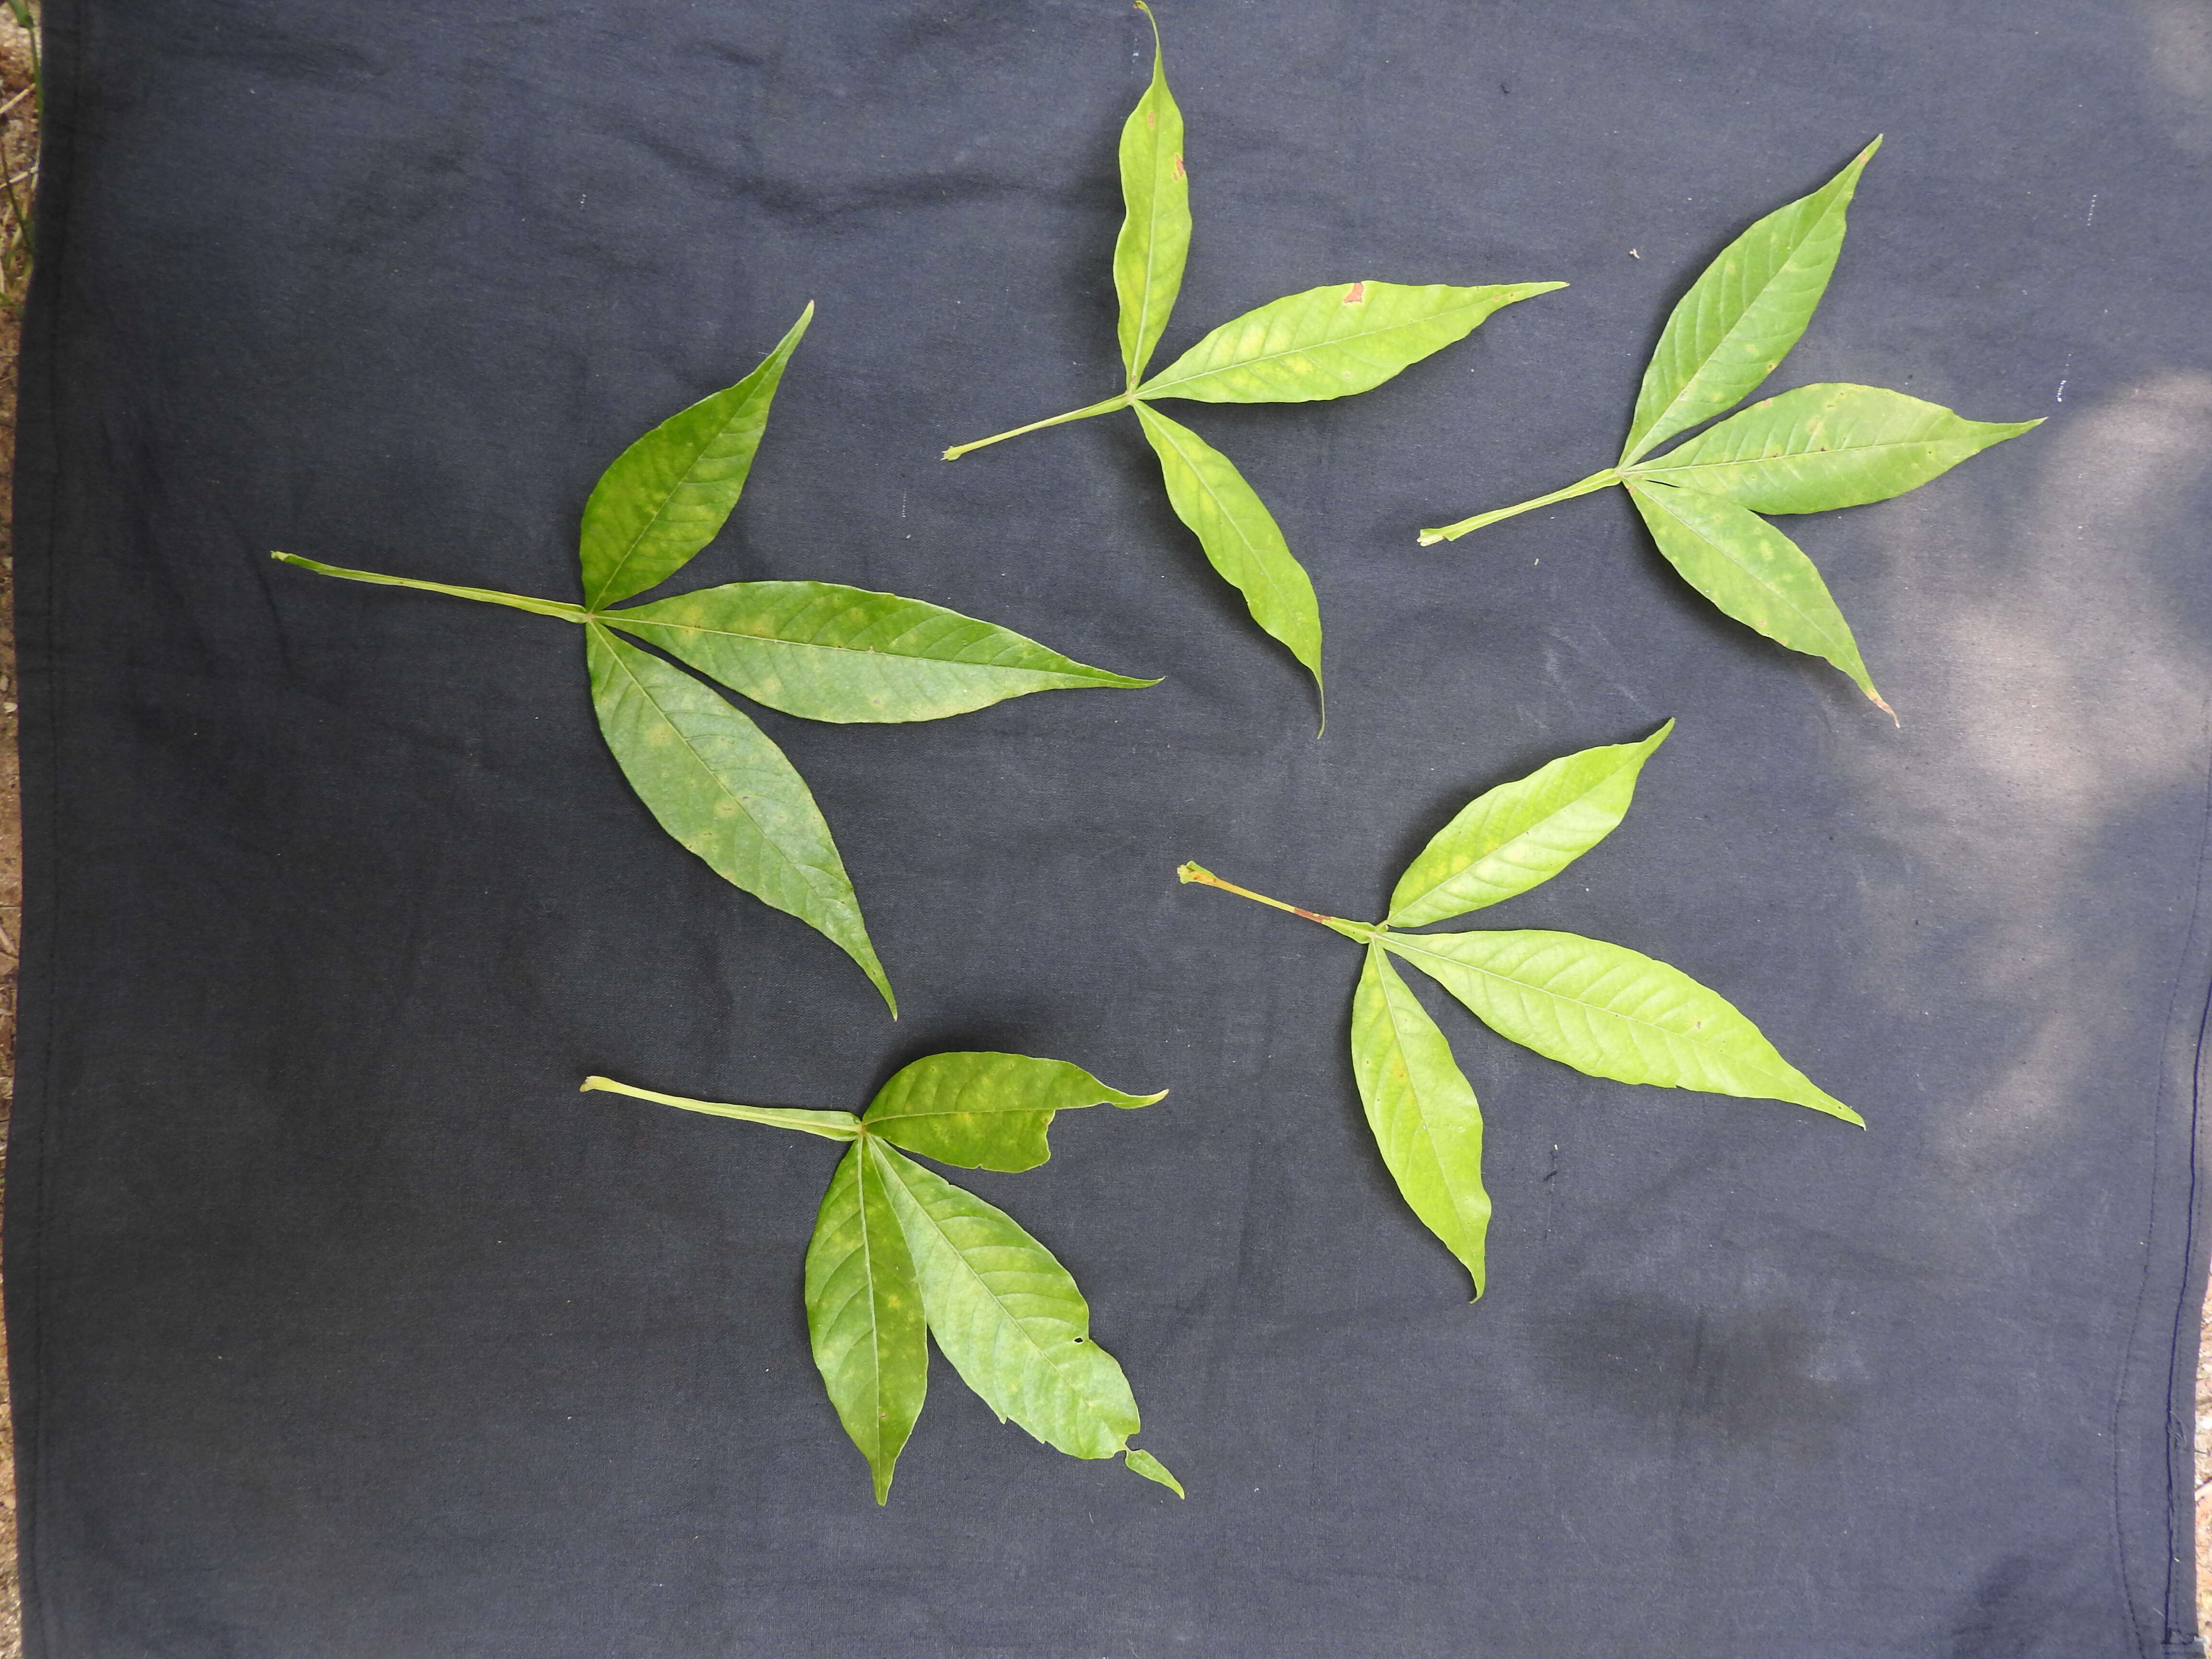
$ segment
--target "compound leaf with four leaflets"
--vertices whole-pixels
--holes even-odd
[[[1822,658],[1848,674],[1875,705],[1895,716],[1875,687],[1849,626],[1809,558],[1755,514],[1821,512],[1884,500],[1922,485],[1975,453],[2041,423],[1971,422],[1933,404],[1881,388],[1840,384],[1812,385],[1759,402],[1654,459],[1644,459],[1656,446],[1731,408],[1772,373],[1802,334],[1827,286],[1844,236],[1847,209],[1879,137],[1820,190],[1759,220],[1720,253],[1674,307],[1647,368],[1619,464],[1558,491],[1419,533],[1422,545],[1449,540],[1520,513],[1616,484],[1626,485],[1663,555],[1691,585],[1723,611],[1788,648]]]
[[[1416,857],[1397,884],[1388,920],[1372,924],[1321,915],[1257,894],[1188,863],[1177,872],[1182,882],[1215,886],[1318,923],[1367,947],[1351,1014],[1351,1054],[1355,1081],[1384,1162],[1411,1208],[1468,1268],[1480,1297],[1491,1202],[1481,1179],[1482,1116],[1473,1090],[1452,1058],[1446,1039],[1390,964],[1390,956],[1421,969],[1498,1034],[1539,1054],[1600,1078],[1792,1103],[1857,1125],[1859,1116],[1784,1060],[1752,1021],[1719,994],[1675,968],[1613,943],[1558,932],[1509,931],[1412,933],[1395,930],[1466,913],[1538,886],[1607,835],[1626,812],[1643,763],[1672,729],[1672,721],[1639,744],[1601,746],[1560,758],[1470,803]]]
[[[743,712],[667,662],[616,636],[616,629],[659,647],[731,689],[787,714],[828,722],[905,722],[943,718],[1041,690],[1144,687],[1156,683],[1088,667],[1006,629],[922,601],[826,582],[769,581],[731,584],[614,611],[606,608],[672,576],[720,531],[739,498],[785,368],[813,313],[811,304],[765,361],[737,385],[694,404],[632,443],[606,471],[587,503],[579,544],[584,605],[337,567],[283,552],[272,557],[329,575],[497,604],[583,625],[593,704],[604,738],[625,777],[665,830],[731,884],[811,924],[853,957],[896,1015],[896,999],[865,927],[853,884],[809,788],[775,743]]]
[[[1119,1362],[1091,1338],[1089,1305],[1064,1266],[1010,1216],[904,1156],[898,1145],[971,1167],[1026,1170],[1049,1157],[1044,1134],[1054,1112],[1100,1103],[1140,1108],[1164,1097],[1125,1095],[1069,1063],[983,1051],[927,1055],[894,1075],[864,1115],[747,1106],[667,1095],[593,1076],[582,1085],[710,1115],[763,1123],[851,1143],[824,1195],[806,1255],[805,1297],[812,1353],[838,1417],[870,1466],[877,1503],[886,1503],[896,1464],[923,1405],[928,1373],[924,1331],[1002,1422],[1011,1419],[1038,1439],[1080,1459],[1121,1456],[1131,1471],[1182,1494],[1182,1486],[1154,1456],[1128,1444],[1140,1429],[1139,1413]]]

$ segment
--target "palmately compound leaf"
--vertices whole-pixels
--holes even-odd
[[[585,605],[345,568],[280,551],[273,558],[331,576],[497,604],[584,626],[592,699],[603,734],[620,769],[662,828],[731,884],[815,927],[853,957],[896,1014],[891,987],[867,935],[851,882],[806,783],[755,721],[705,686],[612,630],[658,647],[727,687],[787,714],[836,723],[920,721],[966,713],[1011,697],[1046,690],[1136,688],[1158,684],[1086,666],[1008,629],[922,601],[830,583],[769,581],[730,584],[621,609],[605,609],[672,576],[719,532],[739,497],[786,364],[813,313],[811,303],[767,360],[736,386],[692,405],[632,444],[605,471],[585,510],[580,557]]]
[[[1100,1104],[1137,1109],[1164,1098],[1116,1091],[1072,1063],[1000,1053],[953,1052],[925,1056],[894,1074],[863,1115],[698,1101],[591,1076],[582,1085],[718,1117],[762,1123],[851,1144],[826,1190],[806,1255],[805,1296],[811,1351],[838,1418],[870,1465],[877,1504],[886,1503],[896,1464],[923,1406],[928,1372],[925,1332],[998,1418],[1079,1459],[1123,1457],[1127,1468],[1183,1496],[1182,1485],[1155,1456],[1128,1443],[1140,1430],[1139,1413],[1120,1364],[1091,1337],[1089,1304],[1060,1261],[1008,1215],[907,1158],[897,1146],[966,1166],[1019,1171],[1047,1160],[1046,1133],[1055,1112]]]
[[[1657,459],[1645,459],[1655,447],[1725,411],[1761,385],[1802,334],[1827,286],[1845,233],[1847,209],[1878,137],[1825,186],[1758,221],[1721,252],[1675,307],[1647,368],[1620,463],[1563,489],[1419,533],[1422,545],[1450,540],[1516,514],[1617,484],[1626,486],[1662,555],[1689,583],[1725,613],[1790,649],[1823,658],[1850,676],[1871,702],[1896,718],[1875,686],[1850,628],[1813,562],[1788,538],[1754,514],[1823,511],[1878,501],[1919,487],[1978,452],[2041,423],[1971,422],[1933,404],[1881,388],[1838,384],[1811,385],[1765,400],[1718,423]]]
[[[1048,1160],[1048,1130],[1057,1112],[1106,1104],[1129,1109],[1158,1103],[1164,1095],[1135,1096],[1115,1091],[1073,1063],[1002,1053],[972,1051],[930,1054],[902,1068],[879,1091],[861,1118],[864,1124],[883,1140],[957,1167],[1018,1173]]]
[[[1397,884],[1388,920],[1369,924],[1299,908],[1224,880],[1194,863],[1179,868],[1181,881],[1219,888],[1320,924],[1366,948],[1352,1012],[1351,1054],[1356,1085],[1386,1165],[1413,1211],[1469,1270],[1480,1297],[1491,1202],[1480,1176],[1483,1120],[1473,1090],[1452,1058],[1446,1039],[1390,963],[1392,956],[1422,969],[1502,1036],[1596,1078],[1792,1103],[1863,1127],[1859,1116],[1791,1066],[1748,1018],[1719,994],[1670,965],[1608,942],[1556,932],[1510,931],[1413,933],[1396,930],[1445,919],[1522,893],[1547,879],[1607,836],[1628,810],[1639,768],[1674,727],[1671,720],[1642,742],[1583,750],[1472,801],[1418,855]]]
[[[1565,285],[1550,283],[1478,286],[1409,285],[1364,280],[1312,289],[1266,304],[1213,330],[1159,374],[1143,376],[1179,292],[1191,233],[1182,114],[1168,88],[1155,18],[1152,79],[1123,127],[1120,154],[1126,213],[1113,258],[1120,311],[1117,333],[1129,389],[1115,398],[943,452],[947,460],[1026,432],[1127,409],[1135,412],[1161,465],[1172,505],[1217,570],[1243,592],[1254,619],[1314,677],[1317,697],[1323,697],[1321,617],[1311,582],[1268,510],[1227,458],[1149,406],[1155,399],[1180,398],[1221,404],[1328,400],[1369,390],[1465,336],[1501,307]]]

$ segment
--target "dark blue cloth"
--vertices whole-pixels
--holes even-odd
[[[30,896],[7,1232],[31,1653],[40,1659],[2149,1659],[2194,1653],[2188,1525],[2197,1048],[2212,963],[2205,912],[2212,33],[2186,3],[1255,0],[1162,8],[1198,229],[1164,356],[1251,305],[1324,283],[1570,281],[1370,394],[1323,406],[1170,409],[1243,465],[1315,575],[1328,631],[1329,712],[1200,559],[1127,416],[1048,431],[944,465],[940,448],[1114,393],[1115,134],[1148,73],[1149,33],[1119,2],[51,0],[52,130],[17,483]],[[601,466],[649,424],[750,370],[810,298],[818,303],[737,517],[682,582],[810,577],[904,592],[996,621],[1158,689],[1036,696],[935,725],[842,728],[760,714],[815,787],[903,1002],[898,1025],[839,951],[720,881],[656,830],[600,744],[568,624],[279,568],[267,551],[568,599],[577,514]],[[1597,1082],[1510,1046],[1425,991],[1485,1105],[1496,1218],[1485,1300],[1392,1192],[1360,1117],[1344,1044],[1355,952],[1322,929],[1174,880],[1182,860],[1322,911],[1375,916],[1403,861],[1469,796],[1568,750],[1636,738],[1679,716],[1620,831],[1495,925],[1588,931],[1673,962],[1730,996],[1868,1131],[1788,1107]],[[1027,1222],[1075,1272],[1189,1501],[998,1425],[944,1364],[883,1511],[808,1359],[799,1266],[833,1146],[575,1090],[588,1072],[715,1099],[855,1109],[897,1063],[961,1046],[1066,1057],[1161,1105],[1062,1119],[1049,1166],[969,1183]],[[1661,321],[1704,263],[1751,220],[1819,185],[1881,131],[1828,300],[1771,386],[1858,380],[2039,428],[1896,502],[1785,522],[1827,574],[1902,729],[1831,672],[1720,618],[1666,568],[1616,491],[1423,550],[1413,531],[1567,483],[1612,459]]]

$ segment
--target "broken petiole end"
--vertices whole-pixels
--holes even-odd
[[[1194,862],[1188,862],[1178,867],[1178,878],[1183,884],[1209,885],[1316,923],[1364,943],[1371,939],[1374,930],[1371,925],[1346,921],[1281,902],[1227,881]]]
[[[1600,489],[1624,481],[1621,468],[1610,468],[1562,489],[1511,506],[1477,514],[1449,526],[1423,530],[1419,534],[1419,545],[1426,546],[1457,538],[1474,531],[1529,511]]]
[[[953,447],[943,451],[942,459],[952,461],[972,451],[1031,432],[1116,410],[1132,405],[1133,394],[1126,392],[1089,406],[1028,424],[981,440]]]

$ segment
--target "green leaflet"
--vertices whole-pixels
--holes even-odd
[[[660,648],[729,688],[788,714],[837,723],[917,721],[969,712],[1013,696],[1051,690],[1141,687],[1158,683],[1116,675],[1078,663],[1012,631],[923,601],[835,584],[764,580],[705,589],[603,615],[602,620]]]
[[[884,1174],[867,1144],[855,1143],[838,1165],[821,1206],[805,1262],[805,1298],[812,1354],[831,1401],[848,1435],[870,1464],[878,1504],[886,1504],[895,1465],[925,1401],[928,1369],[922,1296],[911,1252],[895,1214]]]
[[[1139,0],[1153,28],[1155,55],[1151,82],[1124,124],[1118,154],[1127,214],[1113,253],[1119,308],[1117,333],[1129,386],[1136,386],[1172,312],[1181,286],[1191,234],[1187,179],[1182,157],[1184,121],[1165,80],[1156,18]]]
[[[792,328],[760,366],[736,385],[685,409],[635,441],[607,468],[586,503],[580,537],[580,559],[586,608],[597,610],[650,588],[673,574],[718,534],[738,498],[763,434],[774,397],[787,363],[814,314],[811,301]]]
[[[346,568],[279,551],[273,558],[337,578],[478,599],[585,626],[594,711],[619,768],[664,828],[727,881],[817,928],[854,957],[896,1016],[892,989],[867,936],[852,884],[805,782],[752,720],[696,681],[611,633],[619,628],[755,700],[792,714],[830,722],[902,722],[942,718],[1040,690],[1142,687],[1155,684],[1086,666],[1003,628],[921,601],[824,582],[773,581],[732,584],[617,610],[602,609],[671,576],[720,530],[741,491],[785,366],[813,313],[811,304],[765,362],[737,386],[695,404],[633,443],[604,475],[586,510],[579,551],[586,605]]]
[[[1620,464],[1627,467],[1656,445],[1736,404],[1774,371],[1808,326],[1827,286],[1845,234],[1847,210],[1863,171],[1882,142],[1878,136],[1827,185],[1756,222],[1719,254],[1672,312],[1645,373]]]
[[[1120,1364],[1089,1337],[1089,1310],[1073,1280],[1054,1257],[1008,1216],[873,1139],[866,1148],[887,1171],[896,1218],[914,1255],[931,1335],[963,1378],[1003,1421],[1011,1419],[1037,1438],[1075,1457],[1094,1459],[1120,1455],[1140,1426],[1138,1411]]]
[[[1172,505],[1218,572],[1242,591],[1255,621],[1312,674],[1322,697],[1322,624],[1311,584],[1269,512],[1227,459],[1148,406],[1149,400],[1173,398],[1220,404],[1299,402],[1340,398],[1368,390],[1462,337],[1502,307],[1565,285],[1555,283],[1464,287],[1362,281],[1319,287],[1266,304],[1211,331],[1160,374],[1142,378],[1179,291],[1191,232],[1181,113],[1167,87],[1156,18],[1152,82],[1122,128],[1120,155],[1126,215],[1114,252],[1119,343],[1130,389],[1121,395],[943,452],[945,460],[1030,431],[1126,409],[1134,410],[1161,465]]]
[[[1474,1091],[1453,1060],[1447,1041],[1393,968],[1380,944],[1370,945],[1353,999],[1350,1054],[1367,1121],[1386,1165],[1415,1214],[1468,1267],[1479,1299],[1486,1283],[1484,1246],[1492,1206],[1481,1181],[1482,1119]]]
[[[1861,1118],[1787,1062],[1752,1022],[1721,996],[1671,966],[1613,944],[1567,933],[1524,931],[1405,933],[1395,928],[1462,914],[1537,886],[1603,838],[1626,814],[1642,763],[1673,729],[1672,720],[1640,744],[1601,746],[1563,757],[1469,804],[1421,851],[1397,884],[1389,921],[1370,925],[1300,908],[1235,884],[1193,863],[1178,869],[1181,881],[1219,888],[1317,923],[1367,948],[1353,1001],[1350,1048],[1356,1083],[1383,1160],[1413,1211],[1471,1271],[1479,1298],[1491,1204],[1480,1176],[1482,1114],[1442,1034],[1388,961],[1390,954],[1425,971],[1501,1036],[1595,1077],[1794,1103],[1863,1127]]]
[[[1091,1460],[1121,1455],[1129,1470],[1183,1495],[1182,1485],[1154,1456],[1127,1443],[1139,1430],[1139,1412],[1120,1364],[1090,1337],[1089,1306],[1065,1267],[1011,1217],[906,1158],[893,1143],[976,1167],[1026,1169],[1048,1158],[1045,1133],[1055,1111],[1102,1103],[1139,1108],[1164,1097],[1124,1095],[1069,1063],[1012,1054],[955,1052],[927,1056],[895,1074],[861,1118],[845,1112],[748,1107],[664,1094],[592,1076],[583,1085],[717,1116],[754,1121],[853,1143],[836,1170],[820,1207],[806,1255],[805,1297],[811,1350],[834,1409],[870,1466],[877,1503],[886,1503],[896,1462],[923,1405],[928,1373],[925,1328],[962,1377],[998,1415],[1072,1455]],[[1037,1153],[1026,1163],[990,1162],[1012,1146]]]
[[[1498,787],[1468,803],[1408,866],[1393,892],[1386,927],[1402,928],[1427,925],[1500,902],[1548,880],[1607,836],[1626,814],[1644,762],[1674,729],[1671,720],[1641,743],[1599,747],[1556,759],[1527,778]]]
[[[878,1091],[860,1120],[871,1132],[890,1143],[959,1167],[1019,1173],[1048,1160],[1048,1130],[1055,1113],[1105,1103],[1128,1109],[1154,1103],[1164,1095],[1135,1096],[1113,1090],[1072,1063],[992,1052],[963,1052],[928,1055],[901,1069]]]
[[[1322,287],[1269,302],[1216,329],[1132,394],[1139,399],[1172,398],[1220,404],[1285,403],[1332,399],[1367,391],[1469,333],[1490,315],[1508,304],[1566,286],[1559,283],[1477,287],[1415,286],[1364,281]]]
[[[1386,948],[1425,971],[1501,1036],[1590,1075],[1626,1082],[1790,1102],[1863,1127],[1856,1114],[1814,1085],[1780,1055],[1753,1024],[1719,995],[1672,966],[1608,942],[1559,932],[1504,932],[1388,937]]]
[[[1844,384],[1815,384],[1764,401],[1711,428],[1631,476],[1690,488],[1761,514],[1799,514],[1841,508],[1886,500],[1919,487],[1985,448],[2028,430],[2040,422],[1985,422],[1966,420],[1934,404],[1886,389]]]
[[[1758,515],[1725,499],[1641,477],[1629,485],[1630,495],[1663,556],[1724,613],[1792,649],[1822,657],[1848,674],[1868,697],[1894,718],[1894,713],[1875,689],[1850,629],[1816,567],[1789,538]]]
[[[1314,678],[1318,696],[1325,699],[1321,659],[1322,629],[1316,597],[1307,573],[1291,552],[1271,514],[1231,462],[1188,428],[1141,404],[1136,406],[1144,434],[1159,459],[1170,500],[1178,517],[1196,534],[1211,564],[1244,595],[1250,614],[1265,632],[1283,643]]]
[[[774,743],[742,712],[692,678],[593,623],[586,630],[592,702],[603,735],[626,778],[666,832],[730,883],[817,928],[854,957],[896,1013],[896,1000],[866,930],[856,898],[830,832],[804,781]]]
[[[1811,385],[1757,404],[1654,459],[1643,459],[1658,444],[1725,410],[1758,387],[1801,337],[1826,287],[1844,234],[1847,206],[1879,137],[1822,189],[1759,220],[1721,252],[1674,308],[1647,369],[1620,464],[1553,493],[1419,533],[1422,545],[1450,540],[1509,517],[1619,483],[1627,486],[1662,553],[1689,583],[1725,612],[1789,648],[1823,658],[1849,674],[1872,702],[1896,718],[1875,689],[1849,628],[1814,566],[1789,539],[1751,514],[1815,512],[1877,501],[1920,486],[1978,452],[2041,422],[1977,422],[1900,392],[1849,385]]]

